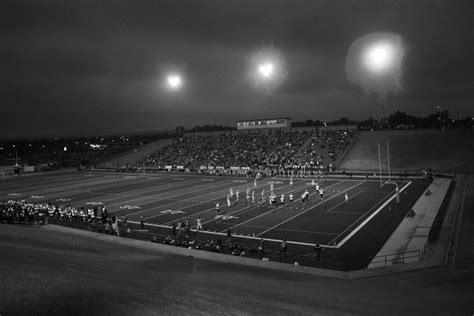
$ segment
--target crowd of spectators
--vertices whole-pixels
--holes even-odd
[[[97,206],[76,208],[69,205],[58,205],[50,203],[29,203],[24,200],[18,201],[10,200],[5,203],[0,203],[0,223],[14,223],[35,224],[39,225],[48,224],[51,220],[65,222],[80,222],[87,225],[99,224],[99,231],[109,234],[119,235],[120,229],[118,220],[115,215],[110,217],[105,207],[101,205],[100,210]],[[122,221],[122,226],[128,230],[126,216]]]
[[[241,244],[237,242],[232,242],[228,240],[226,244],[220,239],[216,240],[209,239],[205,240],[201,240],[189,237],[189,235],[183,236],[173,236],[169,235],[164,238],[162,242],[163,244],[192,249],[204,250],[213,252],[228,253],[237,256],[246,256],[246,248]],[[249,253],[256,253],[257,249],[254,245],[249,248]],[[152,242],[160,243],[160,242],[156,236],[152,237]]]
[[[114,216],[110,217],[105,207],[79,208],[48,203],[29,203],[23,200],[19,201],[10,200],[8,202],[0,204],[0,223],[34,224],[39,225],[48,224],[50,221],[64,223],[80,222],[87,225],[90,225],[89,229],[92,230],[92,226],[99,226],[99,232],[107,234],[120,235],[120,229],[125,230],[127,234],[132,232],[128,225],[126,217],[121,218],[121,222]],[[189,229],[185,229],[183,224],[183,230],[179,229],[178,233],[173,236],[169,235],[161,241],[164,244],[180,247],[191,248],[216,252],[227,252],[233,255],[245,256],[246,252],[245,248],[240,244],[234,241],[229,238],[225,245],[220,238],[216,241],[211,239],[205,240],[194,239],[190,237]],[[151,242],[160,242],[156,236],[153,236]],[[250,252],[254,249],[256,253],[256,247],[251,247]]]
[[[277,175],[288,176],[300,174],[313,174],[317,172],[328,172],[334,170],[338,158],[346,149],[355,132],[354,130],[302,130],[278,130],[270,132],[241,133],[237,132],[227,132],[215,135],[211,134],[205,135],[188,135],[177,139],[167,146],[145,158],[138,165],[148,167],[154,167],[164,169],[168,166],[176,167],[180,165],[181,171],[196,171],[212,173],[233,173],[247,174],[249,170],[267,175]],[[244,171],[240,170],[234,167],[244,167]]]

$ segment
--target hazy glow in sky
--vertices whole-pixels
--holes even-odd
[[[249,67],[248,76],[252,85],[259,90],[263,91],[265,93],[271,94],[275,93],[277,88],[283,84],[287,76],[286,61],[281,51],[274,47],[265,47],[256,51],[249,57],[248,66]]]
[[[308,119],[330,121],[345,117],[357,120],[378,115],[379,100],[368,98],[369,94],[389,98],[387,113],[400,111],[419,116],[432,114],[434,104],[442,105],[461,117],[474,115],[472,80],[474,42],[472,38],[472,1],[376,1],[331,0],[305,1],[271,0],[247,1],[218,0],[196,1],[162,0],[66,1],[8,0],[2,2],[0,13],[2,26],[0,105],[4,119],[0,125],[0,138],[103,134],[172,129],[181,123],[187,128],[207,124],[234,125],[235,121],[268,117],[291,117],[295,122]],[[405,40],[411,46],[405,58]],[[180,80],[167,78],[171,74],[179,75]],[[374,33],[383,30],[392,33]]]
[[[376,93],[379,97],[384,98],[389,94],[396,94],[402,91],[401,80],[403,67],[403,59],[405,55],[405,47],[403,39],[400,35],[391,33],[374,33],[359,38],[354,41],[349,50],[346,60],[346,72],[349,82],[362,88],[366,94]]]
[[[378,74],[388,70],[392,67],[394,62],[395,57],[395,50],[390,42],[380,42],[372,45],[367,48],[363,58],[365,66],[371,71]]]
[[[182,80],[180,76],[176,74],[172,74],[167,77],[168,86],[173,90],[178,90],[182,85]]]

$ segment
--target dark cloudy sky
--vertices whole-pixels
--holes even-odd
[[[426,117],[438,105],[450,110],[453,117],[474,116],[474,23],[474,1],[429,1],[286,1],[178,0],[130,1],[114,0],[94,1],[46,0],[42,1],[2,0],[0,4],[1,44],[1,115],[0,134],[3,138],[52,135],[76,135],[170,129],[181,123],[189,128],[199,124],[234,124],[235,120],[269,117],[291,117],[295,120],[311,119],[334,120],[343,116],[358,119],[382,116],[381,101],[348,82],[345,70],[345,59],[351,43],[361,36],[376,32],[390,32],[401,35],[406,42],[407,52],[403,62],[402,93],[388,96],[383,102],[389,115],[398,110]],[[248,57],[261,48],[270,46],[278,49],[286,59],[287,77],[270,97],[253,88],[246,77]],[[185,74],[185,86],[178,98],[162,88],[165,72],[177,68]]]

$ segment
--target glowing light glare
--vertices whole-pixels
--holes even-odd
[[[402,91],[402,87],[400,83],[402,75],[402,64],[405,53],[405,47],[404,42],[401,36],[393,33],[374,33],[359,38],[353,42],[349,50],[346,60],[346,72],[348,80],[353,84],[359,86],[368,94],[374,93],[383,98],[390,93],[398,93]]]
[[[367,67],[372,71],[378,73],[386,70],[391,67],[394,60],[394,49],[390,43],[383,42],[381,43],[377,43],[367,49],[364,55],[364,62]]]
[[[182,80],[180,76],[175,74],[171,75],[170,74],[167,78],[167,82],[169,87],[174,90],[175,90],[179,89],[182,85]]]
[[[248,58],[248,78],[252,85],[254,87],[266,93],[271,94],[283,83],[287,75],[285,60],[281,51],[273,47],[265,47],[258,50]]]
[[[272,63],[267,63],[260,65],[258,68],[258,70],[260,73],[264,78],[269,78],[273,73],[274,68]]]

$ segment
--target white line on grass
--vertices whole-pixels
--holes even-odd
[[[258,234],[257,236],[260,236],[265,233],[289,221],[303,214],[328,201],[342,194],[344,192],[340,191],[342,192],[338,193],[331,197],[326,199],[307,209],[283,221],[278,224],[273,226],[266,230]],[[362,181],[357,184],[345,190],[347,191],[352,189],[364,183],[364,181]]]
[[[243,222],[231,227],[232,228],[234,228],[242,225],[253,220],[268,214],[277,210],[280,209],[284,208],[286,206],[281,206],[279,207],[273,208],[270,210],[257,216]],[[344,182],[345,181],[340,181],[342,182],[337,182],[327,187],[326,186],[326,190],[328,188]],[[318,205],[323,202],[321,202],[317,204],[314,206]]]
[[[374,217],[387,205],[395,198],[396,198],[396,194],[395,194],[391,197],[366,219],[355,229],[342,240],[338,243],[336,247],[339,248],[341,247],[351,238],[361,229]],[[401,192],[407,188],[413,182],[409,181],[406,185],[401,188],[400,191]],[[346,231],[347,230],[343,231],[340,235]]]
[[[347,201],[343,200],[327,210],[325,211],[328,213],[340,213],[338,212],[332,212],[330,211],[342,204],[347,203],[345,202]],[[360,191],[358,192],[351,197],[352,198],[362,193],[362,191]]]

